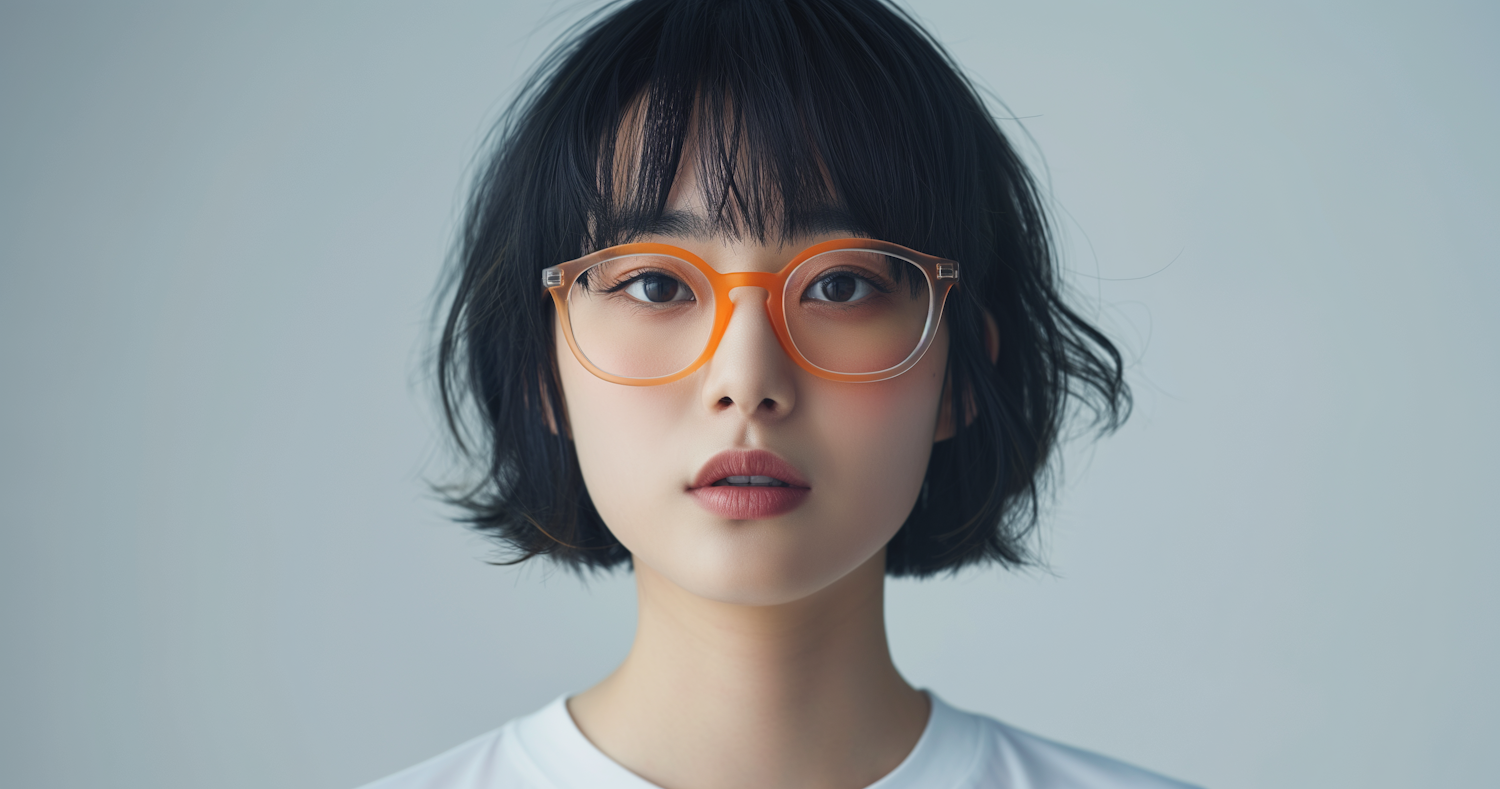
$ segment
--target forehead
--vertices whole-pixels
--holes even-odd
[[[850,210],[823,158],[813,146],[787,144],[787,140],[770,135],[731,106],[711,114],[700,107],[709,101],[699,96],[681,124],[662,124],[652,117],[656,108],[644,94],[624,108],[609,139],[602,146],[598,175],[605,216],[595,216],[599,247],[651,237],[709,242],[785,245],[811,237],[872,236],[871,229]]]

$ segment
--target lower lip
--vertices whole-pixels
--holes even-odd
[[[688,491],[704,509],[720,517],[733,520],[749,520],[775,517],[790,512],[800,506],[809,492],[809,488],[770,486],[735,486],[723,485],[694,488]]]

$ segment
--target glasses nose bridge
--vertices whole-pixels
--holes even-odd
[[[773,304],[773,300],[779,298],[783,278],[780,274],[772,272],[731,272],[714,275],[714,287],[723,304],[714,338],[712,352],[717,352],[720,343],[738,307],[748,302],[760,302],[764,310],[767,324],[778,343],[785,351],[786,341],[783,326],[778,325],[779,310]],[[740,304],[735,301],[736,291],[741,289],[761,290],[761,295],[745,294],[739,297]]]
[[[764,295],[761,300],[773,325],[776,311],[771,308],[771,300],[778,297],[782,277],[778,274],[767,272],[733,272],[717,275],[715,286],[720,293],[725,304],[725,322],[730,318],[736,306],[732,298],[735,291],[741,288],[757,288],[763,290]]]
[[[779,274],[770,272],[732,272],[716,275],[720,289],[726,294],[733,289],[741,287],[759,287],[765,289],[768,294],[773,294],[781,278]]]

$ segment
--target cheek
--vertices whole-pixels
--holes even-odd
[[[652,513],[658,513],[681,497],[681,485],[666,477],[683,462],[675,450],[685,429],[685,415],[691,404],[691,391],[679,384],[643,387],[617,385],[598,378],[582,367],[564,342],[557,348],[559,375],[566,405],[569,430],[590,498],[609,528],[620,536],[639,530]]]
[[[915,464],[925,471],[925,460],[935,437],[944,366],[940,358],[933,364],[926,364],[928,358],[936,355],[936,348],[918,367],[895,379],[869,384],[840,384],[818,380],[818,387],[824,396],[807,398],[811,426],[822,436],[827,452],[840,456],[849,465],[862,467],[873,473],[882,468],[890,472],[877,474],[881,479],[904,475]]]
[[[808,398],[808,429],[822,451],[821,478],[831,499],[827,504],[837,509],[838,539],[873,552],[886,543],[905,520],[920,493],[935,436],[946,355],[946,343],[936,343],[917,367],[898,378],[873,384],[819,386],[827,391],[824,397]]]

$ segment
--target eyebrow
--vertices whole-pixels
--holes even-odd
[[[711,240],[727,235],[728,223],[713,220],[701,213],[681,210],[667,210],[656,216],[640,216],[629,218],[623,223],[626,237],[633,238],[647,235],[700,240]],[[816,235],[838,233],[861,237],[869,235],[846,209],[836,206],[826,205],[795,212],[789,225],[792,235]]]

